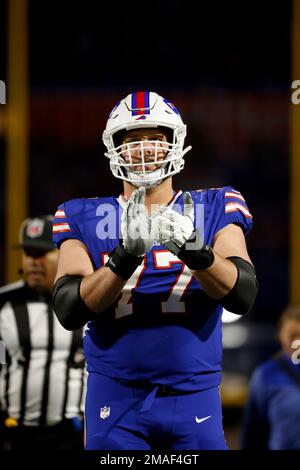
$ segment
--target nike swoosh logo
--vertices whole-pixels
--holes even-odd
[[[195,418],[196,423],[198,423],[198,424],[202,422],[207,420],[208,419],[212,417],[210,416],[205,417],[203,418],[198,418],[196,415]]]

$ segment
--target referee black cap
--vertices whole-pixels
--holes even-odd
[[[39,251],[49,251],[55,249],[56,247],[52,239],[52,225],[53,217],[54,216],[50,215],[37,216],[39,217],[29,218],[25,219],[21,225],[19,233],[19,243],[15,246],[24,249],[35,249]]]

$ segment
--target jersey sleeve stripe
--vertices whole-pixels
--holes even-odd
[[[226,192],[225,195],[226,198],[235,198],[240,200],[244,202],[245,202],[245,200],[242,195],[237,193],[231,192]]]
[[[65,218],[66,216],[64,210],[57,210],[55,214],[55,218]]]
[[[236,211],[240,211],[248,218],[252,218],[252,216],[248,210],[242,205],[238,203],[233,202],[231,203],[227,203],[225,206],[225,212],[228,213]]]
[[[65,223],[56,223],[58,224],[53,224],[53,233],[70,232],[71,230],[69,224]]]

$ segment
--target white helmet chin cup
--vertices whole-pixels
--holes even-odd
[[[154,187],[168,177],[181,171],[184,166],[184,161],[183,157],[191,147],[183,149],[186,132],[186,127],[182,120],[178,111],[173,104],[156,93],[144,91],[130,94],[116,105],[110,113],[103,135],[103,142],[107,149],[105,155],[110,161],[110,167],[114,176],[130,183],[137,187],[142,185],[148,187]],[[134,171],[134,164],[123,159],[124,148],[114,138],[118,132],[144,128],[157,128],[160,127],[171,130],[172,140],[166,142],[167,148],[166,156],[164,159],[158,158],[158,153],[162,149],[153,141],[148,141],[155,149],[154,162],[156,169],[153,171],[149,171],[149,165],[153,166],[153,161],[149,162],[145,157],[145,152],[141,151],[141,160],[137,165],[139,171]],[[145,141],[133,143],[137,145],[145,146]]]
[[[138,187],[143,186],[146,188],[150,188],[154,187],[160,183],[161,182],[161,178],[163,175],[163,169],[161,168],[151,172],[147,173],[130,171],[127,172],[129,180],[130,180],[131,184],[138,188]]]

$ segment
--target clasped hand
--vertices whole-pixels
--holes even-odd
[[[183,215],[168,206],[161,206],[158,211],[148,215],[145,205],[145,196],[146,192],[145,187],[141,187],[133,192],[123,211],[121,222],[121,234],[123,241],[124,248],[133,255],[138,256],[142,256],[152,248],[153,244],[157,241],[161,243],[169,249],[173,254],[177,255],[181,248],[191,237],[194,231],[194,203],[190,193],[185,192],[183,196],[184,207]]]

